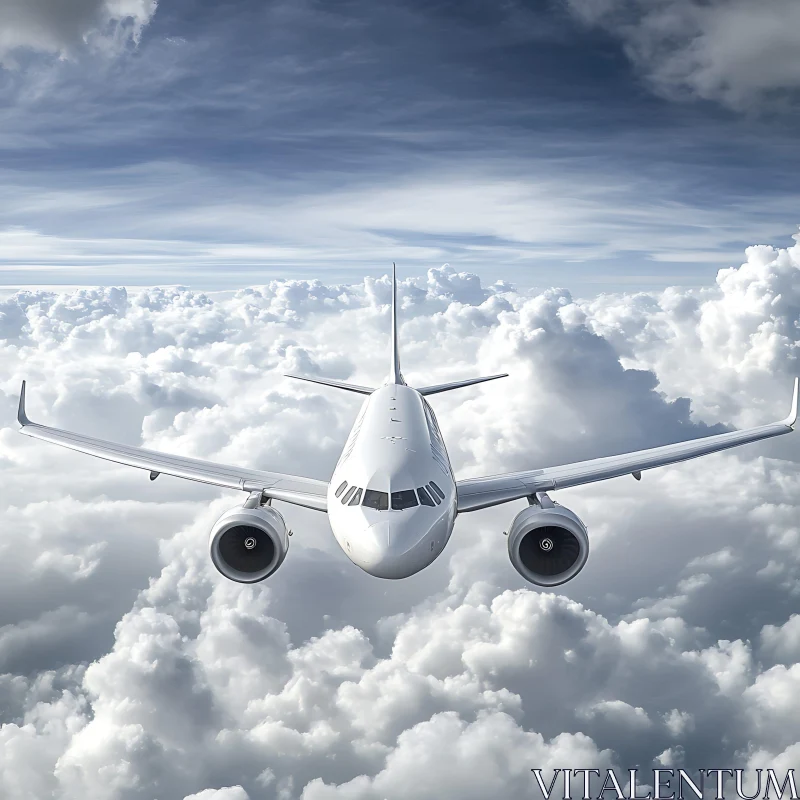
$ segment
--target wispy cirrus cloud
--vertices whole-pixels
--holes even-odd
[[[601,283],[671,282],[662,265],[677,264],[681,282],[698,285],[737,258],[744,225],[767,241],[784,233],[776,203],[755,208],[739,197],[713,209],[695,197],[680,198],[679,188],[645,177],[622,177],[598,166],[579,175],[566,175],[547,159],[528,160],[522,171],[517,160],[463,166],[429,158],[415,172],[384,185],[380,173],[359,175],[343,186],[286,178],[234,175],[178,163],[152,163],[135,168],[106,171],[103,190],[79,172],[62,174],[58,190],[42,175],[39,186],[21,173],[9,172],[1,195],[0,266],[5,284],[76,282],[111,283],[122,273],[132,285],[166,280],[215,288],[233,287],[254,275],[279,276],[289,269],[308,276],[320,269],[340,281],[375,263],[397,261],[408,274],[421,274],[430,264],[454,263],[479,269],[492,278],[507,278],[530,285],[567,284],[580,294],[593,294]],[[29,227],[37,219],[42,227]]]

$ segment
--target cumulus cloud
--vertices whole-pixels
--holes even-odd
[[[733,764],[791,764],[797,739],[798,632],[794,610],[800,585],[799,471],[790,447],[770,442],[652,472],[558,493],[588,523],[593,551],[584,572],[557,592],[536,592],[512,571],[502,534],[522,503],[462,516],[445,553],[432,567],[403,582],[385,582],[360,573],[334,544],[324,514],[285,507],[294,534],[288,559],[274,577],[256,587],[231,584],[214,571],[206,551],[213,520],[242,498],[234,494],[120,467],[18,436],[13,422],[20,379],[27,377],[32,418],[174,452],[328,478],[358,407],[358,397],[282,378],[289,369],[371,385],[384,378],[388,360],[389,281],[383,276],[348,285],[283,280],[220,295],[177,288],[18,292],[0,305],[2,516],[0,572],[0,794],[5,798],[209,800],[524,796],[535,789],[531,768]],[[403,374],[417,384],[506,370],[512,378],[433,399],[456,470],[461,476],[556,463],[684,438],[784,416],[799,338],[800,246],[783,250],[751,247],[741,267],[721,271],[715,288],[577,300],[561,288],[532,294],[445,266],[400,286]]]
[[[688,94],[720,103],[738,110],[748,110],[769,100],[795,95],[800,86],[800,63],[798,31],[800,24],[800,7],[792,0],[768,0],[756,4],[745,0],[701,2],[697,0],[602,0],[567,0],[568,6],[578,18],[589,24],[602,27],[622,42],[627,56],[658,91],[674,97]]]
[[[800,247],[780,248],[762,245],[747,248],[745,262],[738,267],[719,270],[714,288],[691,292],[669,289],[657,295],[639,294],[633,297],[602,295],[588,304],[589,328],[611,341],[619,351],[625,364],[657,372],[662,387],[670,396],[690,394],[698,418],[727,418],[745,426],[769,414],[761,398],[780,396],[781,385],[786,395],[786,378],[800,371],[800,346],[797,333],[797,309],[800,302]],[[717,378],[713,383],[703,379],[713,369]],[[778,405],[772,405],[772,415],[779,411]]]
[[[771,658],[776,661],[788,664],[794,663],[800,659],[800,615],[792,614],[788,620],[781,626],[771,625],[766,625],[761,632],[761,649],[762,657]]]
[[[219,789],[208,789],[188,796],[183,800],[249,800],[249,796],[240,785],[231,787],[226,787]]]
[[[5,0],[0,7],[0,64],[13,65],[14,54],[21,50],[31,50],[55,55],[61,58],[68,58],[75,55],[79,48],[88,45],[103,49],[116,49],[128,41],[138,42],[142,32],[156,11],[156,0],[33,0]]]

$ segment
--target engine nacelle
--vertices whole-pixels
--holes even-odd
[[[220,517],[211,530],[210,539],[210,554],[215,567],[226,577],[239,583],[254,583],[263,580],[276,571],[286,557],[289,545],[287,529],[282,515],[270,506],[251,508],[239,506],[228,511]]]
[[[510,558],[514,567],[526,580],[539,586],[552,587],[568,581],[580,572],[588,558],[589,544],[586,527],[574,512],[551,501],[545,496],[543,505],[531,505],[516,516],[508,533],[508,545]]]

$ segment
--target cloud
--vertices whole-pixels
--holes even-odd
[[[754,4],[745,0],[702,2],[695,0],[602,0],[568,0],[569,9],[585,23],[602,27],[622,42],[627,56],[655,90],[673,98],[689,95],[717,102],[739,111],[751,110],[767,102],[795,97],[800,85],[800,58],[796,31],[800,22],[800,9],[793,0],[775,0]]]
[[[249,796],[241,786],[234,786],[217,789],[207,789],[197,793],[188,796],[183,800],[249,800]]]
[[[375,264],[397,262],[403,275],[424,276],[432,264],[453,263],[496,279],[542,286],[560,285],[566,276],[575,294],[591,297],[609,272],[623,284],[669,284],[664,265],[736,263],[743,235],[770,242],[787,230],[786,209],[797,202],[794,187],[768,199],[753,189],[757,181],[736,184],[735,191],[711,189],[710,177],[701,179],[709,196],[678,181],[674,164],[668,170],[626,166],[600,141],[566,147],[590,161],[578,171],[567,170],[542,144],[534,156],[508,151],[486,163],[481,151],[465,155],[425,153],[395,176],[387,164],[365,161],[358,172],[341,179],[263,175],[254,169],[243,175],[238,164],[225,171],[191,159],[159,158],[157,142],[133,165],[76,170],[73,165],[46,166],[47,153],[32,155],[33,166],[0,173],[0,276],[7,285],[62,284],[66,279],[79,285],[181,283],[214,289],[237,289],[244,284],[283,276],[288,265],[296,276],[328,275],[327,282],[356,281]],[[61,149],[92,141],[99,150],[110,140],[139,147],[147,132],[101,120],[88,132],[76,129],[51,146]],[[702,284],[703,277],[682,266],[679,283]],[[166,108],[154,107],[153,115],[167,120]]]
[[[157,0],[36,0],[6,0],[0,8],[0,63],[14,66],[14,54],[21,50],[29,50],[56,55],[61,58],[71,58],[86,44],[106,50],[122,46],[127,41],[138,42],[142,32],[156,11]]]
[[[790,664],[800,660],[800,615],[792,614],[782,626],[766,625],[761,632],[761,649],[762,657],[770,657],[776,661],[786,664]]]
[[[26,291],[7,297],[0,308],[1,408],[0,448],[2,543],[0,555],[0,706],[0,795],[7,799],[202,800],[521,796],[534,788],[531,769],[671,764],[791,761],[798,731],[794,720],[798,653],[794,612],[800,584],[797,507],[800,473],[791,444],[767,443],[597,485],[563,491],[557,498],[587,520],[593,549],[585,570],[557,593],[535,591],[512,571],[503,535],[519,504],[463,515],[443,557],[428,569],[402,583],[372,579],[347,561],[318,512],[284,508],[294,534],[288,559],[274,577],[257,586],[235,585],[216,574],[206,552],[212,522],[241,499],[231,493],[131,470],[26,439],[13,430],[19,380],[28,378],[31,418],[142,445],[229,462],[328,478],[358,408],[358,397],[282,378],[291,369],[368,384],[381,380],[388,364],[389,279],[383,275],[346,284],[282,279],[220,295],[181,288]],[[432,400],[459,476],[566,462],[783,417],[797,348],[798,246],[786,250],[752,248],[739,268],[721,271],[715,287],[578,300],[563,288],[528,293],[447,265],[400,284],[402,358],[406,379],[419,384],[508,370],[509,379]]]
[[[800,300],[800,247],[776,248],[764,245],[747,248],[745,262],[739,267],[719,270],[713,290],[690,292],[670,289],[656,296],[641,294],[629,301],[608,294],[589,303],[589,327],[614,342],[622,353],[626,364],[656,371],[663,386],[672,395],[691,390],[694,407],[699,418],[724,416],[746,426],[781,410],[776,404],[770,411],[759,406],[759,387],[770,384],[772,396],[778,397],[783,385],[784,405],[788,410],[787,376],[798,374],[800,359],[795,310]],[[712,385],[701,378],[710,369],[714,369],[719,379]]]

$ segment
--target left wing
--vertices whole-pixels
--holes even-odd
[[[45,426],[32,422],[27,416],[25,408],[25,383],[23,380],[20,397],[18,419],[23,434],[104,459],[150,471],[152,479],[162,473],[226,488],[237,489],[249,492],[261,490],[266,497],[322,511],[327,509],[327,493],[328,483],[308,478],[223,465],[212,462],[164,453],[143,448],[115,443],[64,430]]]
[[[795,378],[792,404],[789,416],[782,421],[745,430],[729,432],[644,450],[553,467],[457,481],[458,512],[467,512],[531,496],[537,492],[571,487],[632,473],[638,480],[641,471],[687,460],[740,445],[788,433],[793,430],[798,414],[798,388],[799,378]]]

